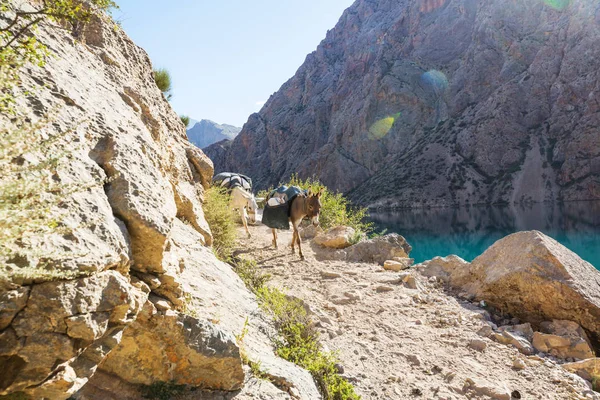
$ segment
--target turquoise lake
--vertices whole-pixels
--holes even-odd
[[[459,208],[417,209],[410,209],[391,212],[371,212],[370,218],[375,224],[378,231],[383,229],[403,235],[413,248],[410,256],[419,262],[438,256],[455,254],[471,262],[497,240],[511,233],[526,230],[538,230],[552,237],[600,270],[600,201],[589,202],[573,202],[561,204],[536,204],[529,206],[516,205],[510,206],[475,206]]]

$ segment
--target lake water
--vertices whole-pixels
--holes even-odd
[[[538,230],[552,237],[576,253],[583,259],[600,269],[600,201],[574,202],[562,204],[536,204],[529,206],[497,206],[432,209],[411,209],[392,212],[371,212],[370,218],[375,224],[378,231],[384,229],[403,235],[413,248],[410,256],[419,262],[438,256],[455,254],[470,262],[483,252],[498,239],[515,232],[526,230]]]

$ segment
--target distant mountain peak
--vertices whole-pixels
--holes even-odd
[[[213,121],[207,119],[203,119],[199,121],[195,120],[189,120],[194,121],[193,125],[190,121],[190,126],[187,130],[188,140],[198,147],[203,148],[220,141],[228,139],[230,140],[236,137],[241,130],[241,128],[226,124],[219,124]]]

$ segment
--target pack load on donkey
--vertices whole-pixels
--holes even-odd
[[[226,188],[229,192],[236,187],[240,187],[249,192],[253,191],[252,190],[252,182],[251,178],[245,175],[237,173],[227,172],[223,172],[214,176],[212,180],[213,184]]]
[[[263,224],[271,228],[288,230],[289,228],[290,207],[294,198],[305,191],[296,186],[286,187],[288,186],[281,186],[268,194],[263,212],[262,221]]]

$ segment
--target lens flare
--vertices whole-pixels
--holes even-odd
[[[543,0],[544,4],[545,4],[550,7],[555,9],[561,11],[568,7],[570,3],[570,0]]]
[[[387,135],[393,126],[396,120],[400,117],[401,113],[400,112],[395,114],[378,120],[370,126],[369,131],[369,137],[372,139],[381,139]]]
[[[447,78],[443,72],[436,70],[430,70],[426,72],[421,76],[423,83],[433,88],[437,92],[441,92],[445,91],[448,87],[449,83]]]

